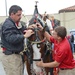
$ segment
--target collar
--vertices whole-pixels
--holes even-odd
[[[20,22],[16,22],[16,23],[13,21],[11,17],[9,17],[9,21],[10,19],[15,25],[18,29],[22,28],[22,26]]]
[[[20,22],[16,22],[15,24],[18,29],[22,28],[22,26]]]

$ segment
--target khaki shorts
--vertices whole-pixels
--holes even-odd
[[[58,75],[75,75],[75,68],[71,69],[61,70],[60,69]]]
[[[4,69],[6,73],[6,75],[23,75],[23,65],[22,58],[20,54],[15,54],[7,55],[3,54],[2,62]]]

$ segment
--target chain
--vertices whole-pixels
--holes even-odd
[[[32,63],[30,67],[31,71],[31,75],[36,75],[36,74],[33,68],[33,64]],[[41,68],[42,70],[43,75],[47,75],[47,74],[45,70],[45,68]]]
[[[33,68],[33,64],[30,64],[31,74],[34,75],[35,75],[34,69]]]
[[[47,46],[47,50],[51,51],[49,52],[52,53],[52,47],[51,42],[50,44],[47,40],[46,44]]]
[[[47,74],[45,70],[45,68],[42,68],[42,73],[43,71],[44,75],[48,75]]]

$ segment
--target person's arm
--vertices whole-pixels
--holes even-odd
[[[51,35],[46,31],[45,30],[44,35],[49,42],[50,42],[50,39]]]
[[[41,62],[37,62],[36,65],[39,67],[47,67],[51,68],[54,67],[58,67],[60,63],[59,63],[56,61],[51,62],[47,63],[43,63],[43,61],[39,61]]]
[[[50,39],[51,35],[46,31],[45,30],[44,35],[49,42],[50,42]],[[37,25],[42,31],[43,29],[43,28],[38,22]]]

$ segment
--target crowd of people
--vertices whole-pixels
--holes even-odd
[[[30,29],[26,30],[28,29],[23,26],[24,25],[19,24],[20,20],[22,16],[22,9],[21,7],[17,5],[14,5],[10,7],[9,12],[9,16],[5,21],[2,26],[2,33],[1,37],[2,47],[1,45],[3,52],[3,57],[2,61],[4,69],[6,73],[6,75],[23,75],[23,71],[24,65],[22,58],[22,55],[20,55],[20,52],[23,51],[24,47],[24,38],[28,38],[29,37],[33,34],[34,34],[34,31],[31,30],[31,28],[33,28],[37,27],[41,29],[42,31],[43,29],[43,28],[40,24],[36,25],[37,24],[33,24],[27,27],[30,28]],[[66,37],[67,35],[67,31],[65,27],[64,26],[60,26],[60,21],[59,21],[53,18],[55,17],[44,14],[43,19],[47,24],[49,28],[51,35],[46,31],[45,30],[44,35],[48,41],[53,43],[53,60],[54,60],[53,62],[45,63],[42,61],[37,62],[36,64],[38,67],[42,67],[57,68],[59,69],[58,75],[75,75],[75,61],[73,57],[73,55],[71,51],[71,47]]]

